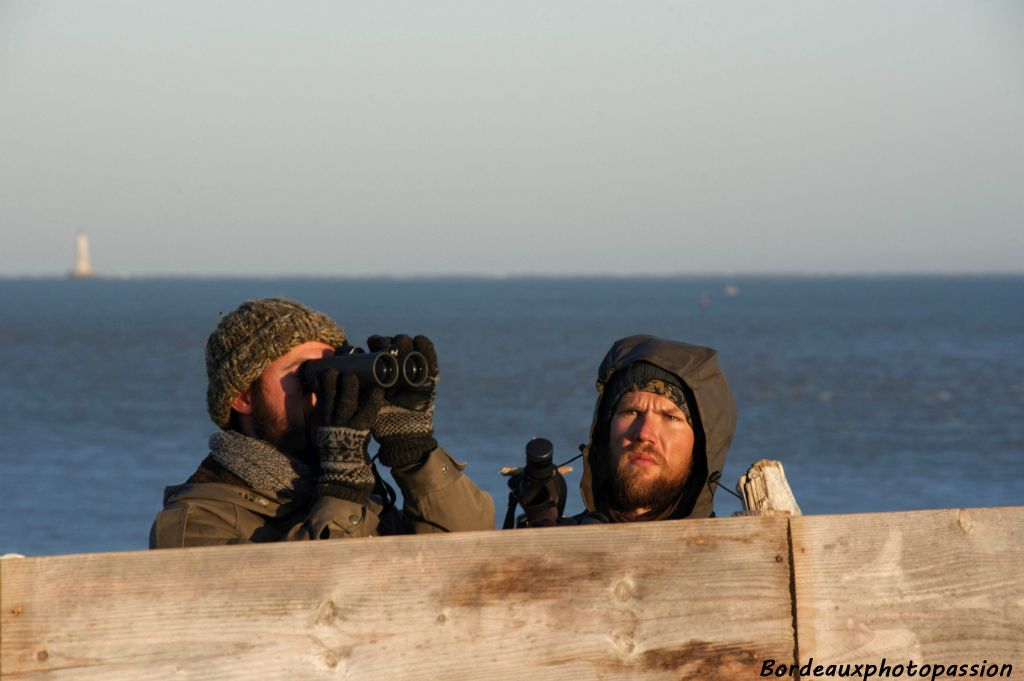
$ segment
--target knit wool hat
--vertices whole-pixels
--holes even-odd
[[[640,361],[629,365],[613,374],[606,387],[602,418],[604,423],[608,424],[618,402],[626,393],[634,391],[644,391],[660,395],[669,399],[678,406],[685,416],[688,423],[693,426],[692,418],[685,397],[681,381],[677,376],[651,363]]]
[[[232,402],[257,379],[271,362],[303,343],[317,341],[337,347],[343,344],[346,338],[344,332],[328,317],[299,303],[281,298],[267,298],[244,302],[235,310],[223,316],[206,343],[206,365],[208,380],[207,400],[208,412],[214,423],[225,430],[229,422]]]

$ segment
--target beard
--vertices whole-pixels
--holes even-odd
[[[626,449],[619,460],[611,481],[612,500],[617,508],[623,511],[632,511],[636,509],[645,509],[658,510],[666,508],[673,503],[681,496],[692,469],[692,463],[688,462],[680,471],[672,471],[667,467],[665,459],[648,444],[641,444]],[[656,460],[660,468],[652,474],[648,469],[631,465],[628,454],[643,452]]]
[[[258,438],[270,444],[283,453],[297,459],[303,459],[307,446],[303,424],[290,423],[287,414],[277,414],[269,407],[264,398],[261,391],[257,388],[251,392],[252,409],[251,416],[255,433]]]

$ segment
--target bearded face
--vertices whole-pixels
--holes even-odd
[[[270,444],[283,453],[298,459],[303,458],[306,447],[304,420],[291,418],[286,410],[278,408],[258,387],[252,394],[252,422],[256,437]]]
[[[247,391],[251,408],[249,412],[254,435],[292,457],[300,459],[308,458],[305,431],[308,411],[312,408],[312,398],[304,391],[298,372],[304,362],[311,359],[318,359],[333,353],[332,346],[316,341],[301,344],[270,363]]]
[[[627,512],[639,514],[667,506],[680,496],[692,470],[694,434],[686,416],[674,402],[666,397],[645,391],[631,391],[622,396],[612,414],[609,426],[609,451],[613,500],[617,508]]]

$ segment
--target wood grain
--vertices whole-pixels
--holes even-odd
[[[791,520],[799,655],[803,662],[813,655],[815,662],[879,664],[884,657],[890,666],[898,661],[933,664],[1010,663],[1019,674],[1024,668],[1024,507],[949,510],[840,516],[800,516]]]
[[[787,518],[764,517],[492,532],[31,558],[2,562],[0,662],[2,679],[168,679],[509,678],[580,679],[756,678],[765,657],[792,663],[793,641]]]

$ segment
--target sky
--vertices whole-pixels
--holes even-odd
[[[88,232],[94,268],[102,275],[312,276],[957,273],[1024,273],[1024,3],[944,0],[625,2],[582,0],[502,2],[185,2],[0,0],[0,276],[61,276],[72,266],[76,231]]]

